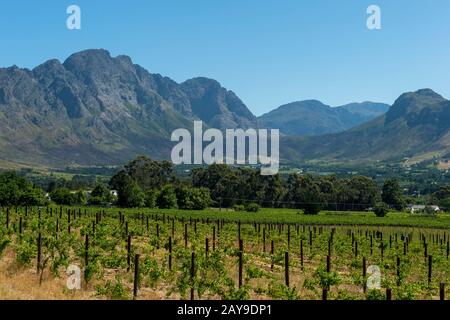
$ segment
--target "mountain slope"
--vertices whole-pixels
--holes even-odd
[[[444,153],[450,151],[450,102],[430,89],[425,89],[415,92],[402,94],[386,114],[370,122],[342,133],[306,138],[285,137],[281,144],[282,157],[288,161],[298,161],[312,159],[339,160],[364,160],[368,161],[387,160],[400,160],[404,157],[412,157],[427,152],[433,152]]]
[[[290,136],[311,136],[324,134],[341,132],[371,120],[385,113],[390,107],[385,104],[368,102],[360,103],[355,103],[339,107],[331,107],[316,100],[309,100],[291,103],[280,107],[258,118],[258,126],[262,128],[270,128],[279,129],[282,134]]]
[[[4,160],[64,166],[73,163],[90,165],[120,163],[138,154],[149,154],[155,158],[166,158],[170,153],[169,137],[175,128],[192,128],[192,120],[203,120],[206,126],[225,128],[240,126],[245,128],[251,126],[256,119],[235,94],[221,87],[217,81],[203,78],[189,80],[182,84],[156,74],[151,74],[143,68],[134,64],[128,56],[111,57],[107,50],[88,50],[71,55],[62,65],[58,60],[50,60],[32,70],[15,67],[0,69],[0,146]]]

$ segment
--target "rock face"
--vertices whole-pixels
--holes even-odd
[[[169,138],[172,131],[177,128],[192,128],[192,120],[203,120],[206,126],[221,128],[249,127],[255,124],[255,118],[239,98],[232,92],[222,88],[217,81],[205,78],[192,79],[180,84],[166,77],[150,73],[138,65],[133,64],[128,56],[111,57],[107,50],[88,50],[71,55],[62,65],[58,60],[50,60],[32,70],[15,68],[0,69],[0,147],[2,151],[0,158],[20,162],[65,166],[72,163],[87,165],[120,163],[140,154],[148,154],[155,158],[167,158],[170,154]]]

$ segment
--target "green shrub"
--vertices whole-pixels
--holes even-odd
[[[260,206],[258,204],[254,203],[250,203],[246,206],[245,210],[248,212],[256,212],[260,211]]]
[[[374,212],[377,217],[385,217],[389,211],[388,205],[383,202],[380,202],[379,204],[378,202],[374,208]]]

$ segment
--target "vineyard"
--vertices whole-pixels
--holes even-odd
[[[237,213],[218,212],[182,214],[168,210],[130,210],[63,207],[27,208],[2,208],[0,215],[0,269],[2,276],[0,283],[0,299],[54,298],[61,299],[244,299],[363,300],[431,300],[448,299],[448,283],[450,279],[449,243],[450,237],[448,220],[425,218],[409,224],[393,219],[395,226],[382,225],[383,218],[357,227],[342,217],[345,223],[338,223],[339,217],[334,216],[335,224],[325,215],[316,221],[311,218],[293,214],[283,220],[283,213],[264,220],[255,215],[241,213],[242,219],[236,219]],[[67,286],[67,279],[79,275],[82,287],[74,290]],[[419,227],[420,221],[433,227]]]

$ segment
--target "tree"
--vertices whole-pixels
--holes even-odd
[[[297,174],[289,175],[288,184],[288,200],[294,203],[295,208],[303,209],[304,213],[310,215],[314,215],[319,213],[323,206],[323,202],[324,198],[321,192],[320,187],[316,181],[314,181],[313,177],[309,175],[301,176]]]
[[[122,207],[131,208],[136,208],[143,207],[145,203],[144,202],[144,193],[139,186],[135,180],[128,176],[123,176],[124,180],[123,180],[119,189],[118,190],[118,197],[117,204]]]
[[[52,201],[59,205],[73,205],[77,204],[77,195],[66,188],[57,188],[50,193],[50,197]]]
[[[35,186],[30,183],[23,177],[14,172],[7,172],[0,174],[0,206],[13,206],[26,205],[30,206],[37,205],[39,206],[47,204],[47,200],[45,197],[43,190]]]
[[[176,192],[178,207],[182,209],[195,210],[202,210],[208,207],[211,203],[211,199],[209,189],[205,188],[195,188],[187,186],[181,186],[177,188]]]
[[[381,199],[380,195],[380,191],[378,187],[374,181],[370,178],[362,176],[355,176],[351,178],[343,180],[338,193],[337,197],[339,202],[345,204],[342,209],[355,211],[356,210],[364,210],[375,206]]]
[[[112,200],[112,196],[110,191],[105,184],[97,184],[94,188],[91,193],[91,197],[89,200],[90,204],[99,205],[110,203]]]
[[[374,212],[377,217],[385,217],[389,211],[389,208],[387,204],[383,202],[379,202],[381,203],[377,203],[374,208]]]
[[[389,179],[384,182],[384,184],[382,188],[382,201],[384,202],[393,208],[399,211],[402,211],[405,207],[406,206],[404,197],[399,184],[398,180],[394,179]]]
[[[145,192],[145,196],[144,200],[145,204],[145,207],[150,208],[155,208],[157,204],[158,193],[157,191],[152,189],[153,190],[148,190]]]
[[[124,167],[125,173],[135,180],[139,186],[143,190],[158,189],[169,183],[172,183],[175,179],[173,172],[173,166],[171,162],[167,161],[156,161],[144,156],[140,156],[126,164]]]
[[[46,198],[42,189],[34,187],[30,185],[27,185],[22,191],[20,196],[19,199],[19,205],[30,206],[44,206],[48,204],[48,200]]]
[[[173,186],[171,185],[165,185],[161,190],[158,196],[157,200],[157,204],[159,208],[164,209],[174,209],[178,208],[177,201],[177,197]]]

